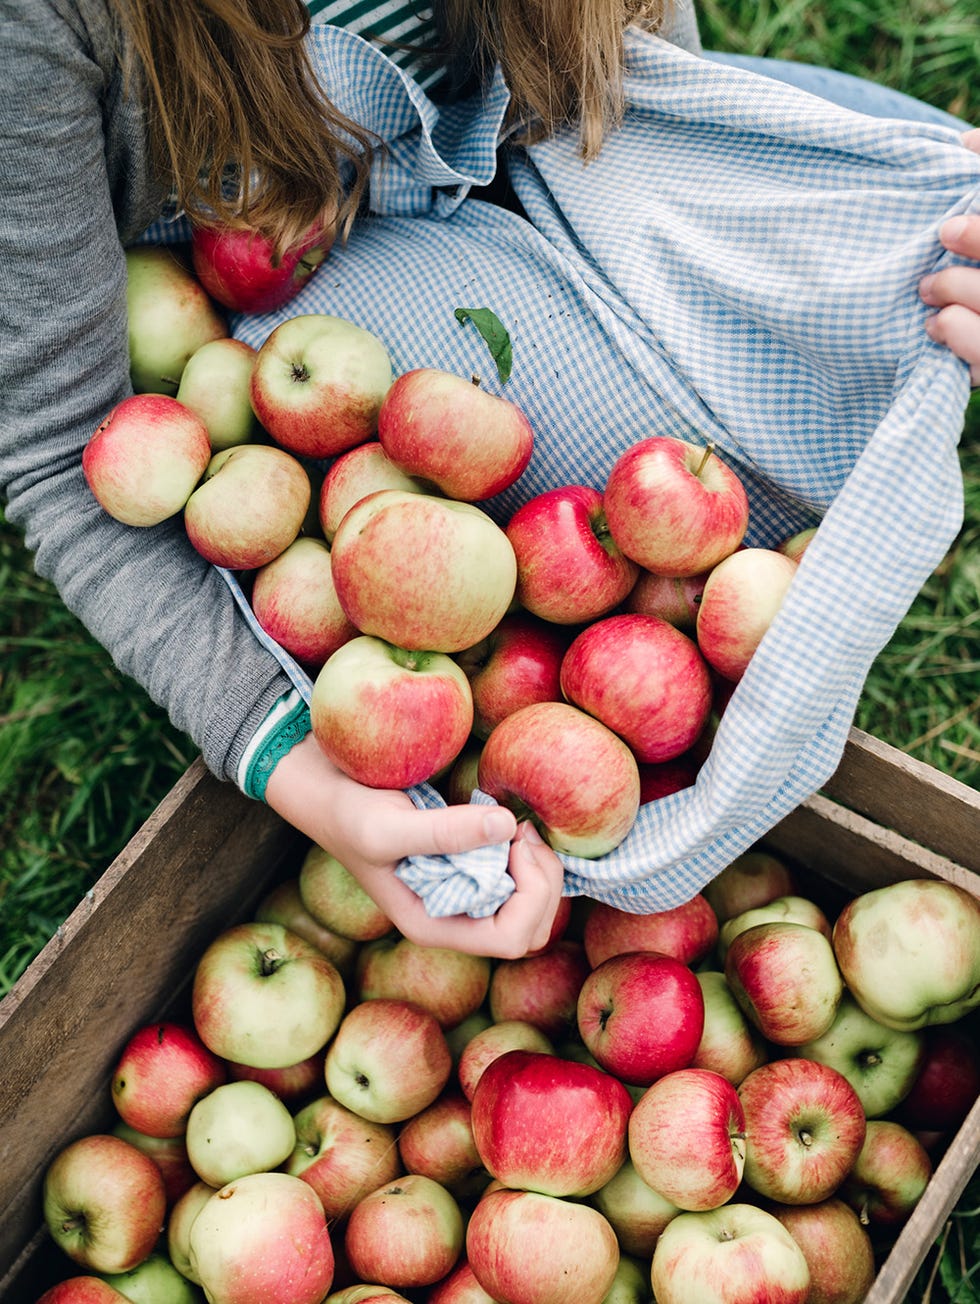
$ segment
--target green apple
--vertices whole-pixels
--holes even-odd
[[[251,405],[249,390],[256,352],[249,344],[229,337],[208,341],[195,350],[184,367],[176,395],[176,399],[195,412],[205,424],[213,451],[262,439],[264,433]]]
[[[126,251],[128,325],[131,381],[135,392],[176,395],[184,368],[192,355],[205,343],[228,335],[226,322],[187,264],[174,249],[155,246],[136,246]]]
[[[165,1254],[156,1251],[136,1267],[124,1273],[106,1275],[105,1280],[134,1304],[200,1304],[201,1292],[185,1277],[177,1269]]]
[[[213,1187],[220,1187],[245,1175],[277,1168],[292,1153],[296,1138],[293,1118],[286,1106],[269,1088],[258,1082],[245,1079],[223,1084],[210,1092],[193,1107],[188,1120],[186,1139],[188,1157],[199,1178]]]

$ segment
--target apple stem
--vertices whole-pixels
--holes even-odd
[[[79,1214],[70,1216],[63,1221],[61,1225],[62,1233],[69,1234],[85,1228],[86,1222],[84,1215]]]
[[[300,363],[294,363],[291,368],[291,374],[292,380],[298,383],[305,382],[310,379],[310,373],[304,364]]]
[[[808,1130],[804,1129],[798,1133],[801,1144],[805,1147],[809,1148],[813,1143],[813,1136]]]
[[[260,972],[261,976],[266,977],[273,975],[281,966],[283,962],[283,957],[281,953],[274,948],[270,948],[262,953],[261,959]]]
[[[715,446],[714,442],[709,442],[705,448],[702,456],[694,473],[697,478],[700,478],[704,469],[714,452]]]

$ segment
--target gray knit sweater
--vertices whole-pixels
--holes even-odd
[[[121,671],[135,679],[193,741],[214,774],[231,780],[243,751],[275,702],[290,686],[284,671],[246,628],[220,575],[189,546],[180,518],[141,530],[117,524],[99,508],[82,479],[81,450],[104,415],[129,391],[124,250],[161,212],[165,190],[149,173],[142,110],[124,94],[107,0],[0,0],[0,175],[3,185],[0,231],[0,490],[9,520],[22,529],[39,573],[53,581],[66,604],[110,653]],[[689,0],[678,0],[670,36],[693,49],[698,43]]]

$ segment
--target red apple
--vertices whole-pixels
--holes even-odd
[[[790,922],[815,928],[830,940],[832,932],[831,926],[824,912],[818,904],[807,897],[790,894],[777,897],[766,903],[744,911],[726,920],[720,927],[718,939],[718,957],[723,964],[731,941],[740,933],[757,924],[773,922]]]
[[[591,858],[605,854],[619,844],[633,826],[639,807],[639,775],[634,757],[625,743],[601,722],[565,702],[545,702],[526,706],[506,717],[492,730],[481,753],[478,775],[480,789],[522,818],[531,818],[554,850]]]
[[[653,616],[622,614],[595,621],[575,637],[562,661],[560,679],[564,698],[599,719],[627,742],[639,763],[654,763],[674,759],[689,749],[704,729],[711,711],[712,695],[709,670],[695,643],[672,625]]]
[[[911,1130],[951,1132],[959,1128],[980,1095],[980,1050],[975,1039],[963,1028],[952,1025],[933,1025],[922,1030],[923,1047],[922,1058],[910,1089],[894,1113],[895,1119]]]
[[[307,909],[302,899],[298,879],[292,877],[274,886],[259,903],[254,916],[257,922],[277,923],[298,934],[328,958],[343,976],[352,972],[357,948],[356,941],[324,927]]]
[[[318,507],[320,525],[326,539],[331,542],[341,520],[349,508],[370,494],[385,489],[432,493],[435,486],[404,473],[390,461],[377,439],[366,441],[343,453],[332,462],[325,475],[320,488]]]
[[[588,622],[609,613],[623,601],[636,581],[639,569],[623,555],[610,536],[605,519],[602,493],[586,485],[566,485],[540,493],[515,511],[505,529],[518,561],[517,600],[528,611],[555,624],[572,625]]]
[[[715,911],[720,923],[753,907],[766,904],[774,898],[796,893],[796,882],[790,870],[782,860],[768,852],[753,850],[739,855],[704,887],[703,893]]]
[[[427,1304],[497,1304],[479,1283],[468,1261],[464,1258],[460,1260],[448,1276],[434,1286],[427,1296]]]
[[[622,1082],[599,1069],[538,1052],[512,1050],[496,1058],[484,1070],[473,1092],[471,1121],[476,1148],[487,1171],[505,1185],[558,1196],[590,1194],[608,1181],[626,1158],[626,1129],[632,1101]]]
[[[750,1073],[737,1088],[746,1119],[746,1158],[743,1178],[756,1192],[784,1204],[815,1204],[835,1193],[850,1170],[864,1141],[866,1120],[857,1094],[841,1073],[825,1065],[802,1059],[771,1060]]]
[[[317,538],[301,537],[296,539],[281,553],[256,571],[251,592],[251,604],[258,623],[274,640],[299,662],[313,671],[318,670],[331,654],[357,634],[358,630],[347,618],[337,599],[333,582],[329,547]]]
[[[403,1170],[398,1151],[396,1133],[391,1126],[362,1118],[328,1095],[322,1095],[302,1108],[295,1116],[296,1145],[283,1166],[285,1171],[307,1182],[319,1196],[329,1223],[345,1218],[363,1196],[398,1177]]]
[[[483,1182],[488,1180],[473,1138],[470,1101],[457,1090],[448,1089],[433,1103],[403,1123],[398,1134],[398,1149],[406,1172],[425,1175],[451,1192],[462,1192],[475,1176],[482,1174]]]
[[[758,1304],[807,1304],[810,1275],[805,1256],[790,1234],[772,1214],[747,1203],[729,1203],[713,1211],[681,1213],[666,1227],[653,1253],[651,1278],[657,1304]]]
[[[474,734],[484,740],[495,725],[521,707],[538,702],[562,700],[560,677],[562,659],[568,647],[569,638],[564,628],[556,626],[524,612],[513,612],[504,616],[494,630],[478,643],[458,653],[456,659],[468,676],[474,700]]]
[[[720,674],[731,681],[738,681],[779,610],[796,572],[797,563],[775,550],[760,548],[745,548],[731,555],[714,567],[706,582],[700,603],[696,633],[698,645],[706,660]]]
[[[484,1195],[473,1211],[466,1230],[466,1255],[478,1281],[494,1300],[506,1304],[602,1304],[614,1280],[619,1259],[619,1248],[612,1226],[598,1211],[588,1205],[529,1191],[499,1189]]]
[[[628,1127],[629,1154],[636,1171],[647,1184],[679,1208],[690,1211],[714,1209],[730,1200],[739,1188],[745,1161],[745,1114],[735,1087],[719,1074],[699,1068],[682,1068],[654,1081],[633,1108]]]
[[[468,738],[473,716],[472,696],[464,671],[445,653],[410,651],[373,636],[361,635],[347,641],[329,657],[315,678],[310,704],[312,731],[323,752],[337,767],[360,783],[375,788],[403,789],[427,780],[455,759]]]
[[[317,922],[332,932],[356,942],[369,942],[392,932],[394,926],[346,867],[330,853],[316,845],[311,845],[300,866],[298,888],[303,904]]]
[[[153,1251],[166,1217],[166,1194],[162,1174],[153,1159],[121,1138],[107,1134],[90,1134],[67,1144],[46,1168],[43,1189],[43,1216],[49,1232],[56,1245],[75,1263],[99,1273],[121,1272],[136,1266]]]
[[[803,1252],[810,1272],[810,1288],[806,1304],[862,1304],[874,1281],[876,1269],[873,1247],[868,1233],[853,1210],[839,1198],[830,1198],[817,1204],[795,1206],[775,1204],[766,1207],[790,1233]]]
[[[625,603],[626,610],[664,619],[679,629],[693,636],[702,592],[709,570],[696,575],[676,577],[656,574],[641,568],[639,576]]]
[[[625,554],[647,570],[671,576],[694,576],[709,569],[739,548],[748,524],[748,501],[740,478],[711,448],[705,449],[676,438],[657,436],[642,440],[625,450],[611,468],[605,487],[606,514],[612,537]]]
[[[185,1132],[189,1113],[197,1100],[225,1081],[228,1076],[224,1062],[206,1047],[192,1027],[172,1022],[162,1022],[141,1027],[131,1036],[122,1051],[113,1074],[111,1086],[113,1101],[121,1118],[137,1131],[153,1137],[179,1137]]]
[[[473,502],[489,499],[513,484],[525,470],[533,452],[533,432],[527,417],[518,406],[479,387],[478,381],[434,368],[417,368],[399,376],[388,391],[378,416],[378,438],[388,458],[408,475],[429,480],[451,499]]]
[[[355,973],[355,988],[357,999],[368,1000],[384,997],[414,1002],[433,1013],[444,1031],[461,1023],[480,1008],[487,994],[491,973],[491,964],[488,958],[446,948],[423,946],[399,935],[390,934],[361,946]]]
[[[800,1046],[822,1035],[831,1026],[843,994],[844,986],[830,942],[818,929],[790,922],[773,922],[754,925],[734,937],[728,949],[725,961],[725,976],[744,1012],[766,1038],[780,1046]]]
[[[909,1130],[893,1120],[877,1119],[868,1121],[864,1141],[839,1190],[839,1196],[856,1211],[862,1223],[876,1227],[898,1227],[907,1220],[924,1192],[932,1176],[932,1163],[923,1145]]]
[[[461,1211],[452,1195],[438,1183],[423,1175],[409,1174],[370,1193],[359,1201],[350,1213],[344,1239],[346,1255],[354,1271],[361,1280],[408,1288],[431,1285],[451,1272],[463,1249],[464,1227]]]
[[[670,1072],[690,1065],[703,1033],[704,1007],[701,989],[692,970],[678,959],[658,953],[637,951],[612,956],[593,969],[582,985],[577,1004],[577,1024],[582,1041],[601,1067],[628,1084],[647,1086]]]
[[[326,1087],[332,1097],[365,1119],[389,1124],[404,1121],[432,1103],[446,1086],[452,1069],[452,1060],[444,1035],[434,1015],[419,1006],[400,1000],[380,998],[354,1005],[344,1017],[328,1049],[325,1067]]]
[[[285,318],[259,347],[251,382],[251,402],[264,428],[280,446],[302,457],[329,458],[371,438],[376,432],[378,410],[393,378],[388,350],[377,336],[346,320],[326,314],[305,314]]]
[[[203,343],[229,335],[226,322],[179,252],[170,246],[138,245],[125,250],[127,279],[126,296],[131,381],[135,392],[175,396],[186,362]]]
[[[253,921],[231,927],[218,935],[205,950],[196,966],[192,994],[192,1011],[195,1028],[205,1045],[222,1058],[260,1068],[290,1067],[322,1049],[334,1034],[345,1009],[346,995],[342,978],[334,965],[310,943],[280,925]]]
[[[716,916],[703,895],[699,893],[680,906],[658,912],[633,914],[603,902],[590,902],[583,929],[583,942],[590,965],[594,968],[613,955],[634,951],[652,951],[671,956],[686,965],[694,966],[709,954],[718,939],[718,924]]]
[[[257,444],[245,444],[221,451],[213,456],[201,482],[190,496],[184,509],[184,526],[194,548],[211,563],[231,569],[253,569],[265,565],[286,550],[299,533],[311,499],[312,490],[309,475],[299,461],[280,448]]]
[[[513,550],[503,530],[477,506],[428,495],[391,489],[370,494],[348,510],[334,534],[331,556],[336,591],[347,616],[363,632],[409,649],[455,653],[487,637],[507,611],[513,597],[517,571]]]
[[[533,1023],[518,1019],[504,1019],[493,1023],[473,1035],[461,1050],[457,1064],[457,1075],[464,1097],[471,1101],[478,1081],[487,1066],[502,1054],[512,1050],[527,1050],[547,1054],[554,1054],[554,1048],[546,1034]]]
[[[122,1304],[127,1298],[101,1277],[87,1276],[75,1276],[58,1283],[47,1290],[38,1298],[36,1304]]]
[[[213,299],[233,311],[250,314],[271,312],[292,300],[309,280],[327,256],[332,246],[334,235],[332,228],[321,226],[311,228],[301,240],[287,250],[277,250],[271,241],[253,228],[217,226],[195,226],[192,235],[191,250],[194,269],[198,279]]]
[[[292,1107],[307,1100],[322,1085],[325,1053],[322,1049],[294,1065],[275,1068],[263,1068],[232,1062],[228,1064],[229,1078],[234,1081],[250,1081],[259,1083],[274,1093],[278,1098]]]
[[[152,1159],[159,1169],[163,1178],[167,1205],[169,1210],[198,1179],[188,1157],[184,1136],[156,1137],[142,1133],[121,1121],[112,1128],[112,1134],[134,1146]]]
[[[101,507],[115,519],[132,526],[153,526],[182,511],[207,467],[212,454],[206,427],[197,415],[170,396],[149,394],[126,397],[107,414],[89,439],[82,453],[82,468],[88,486]]]
[[[583,946],[573,939],[564,938],[548,950],[537,955],[497,962],[492,972],[488,995],[490,1014],[495,1023],[517,1020],[532,1024],[553,1040],[563,1038],[576,1028],[576,1015],[578,996],[590,968]]]
[[[644,804],[675,793],[695,784],[700,767],[700,763],[695,754],[694,750],[682,756],[666,762],[638,765],[640,777],[640,801]]]

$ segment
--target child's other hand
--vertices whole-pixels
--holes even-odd
[[[927,318],[926,329],[931,338],[945,345],[970,365],[971,385],[980,387],[980,269],[955,265],[923,279],[919,288],[923,302],[940,310]],[[960,256],[980,262],[980,214],[949,219],[940,229],[940,240],[947,249]],[[980,154],[980,128],[965,134],[962,139],[967,148]]]
[[[271,775],[266,792],[267,803],[297,829],[336,856],[355,877],[402,934],[418,944],[501,958],[517,958],[546,944],[561,896],[563,876],[561,861],[528,824],[519,828],[513,815],[501,807],[459,805],[432,810],[418,810],[404,792],[363,787],[341,772],[327,759],[311,734],[286,754]],[[394,870],[403,857],[422,854],[452,854],[503,841],[512,841],[509,868],[516,890],[495,914],[481,920],[462,915],[438,919],[429,917],[421,899],[395,876]]]

